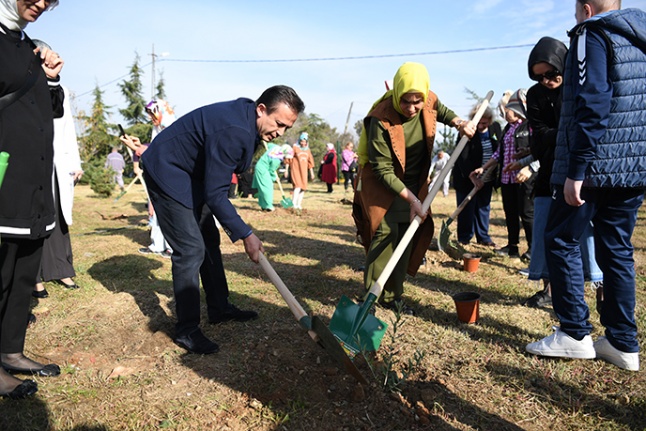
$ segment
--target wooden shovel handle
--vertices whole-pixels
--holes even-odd
[[[276,171],[275,173],[277,180],[278,185],[281,195],[283,198],[285,197],[281,183],[280,177],[278,176],[278,172]]]
[[[476,193],[483,187],[484,183],[491,181],[495,170],[497,166],[492,166],[483,173],[481,177],[481,181],[480,185],[475,185],[468,195],[464,198],[460,204],[456,209],[449,217],[451,220],[455,220],[455,219],[461,212],[471,200]]]
[[[460,204],[449,217],[451,220],[455,220],[455,219],[461,212],[471,200],[475,194],[479,191],[481,187],[475,186],[473,188],[468,195],[464,198]]]
[[[287,304],[296,319],[300,322],[303,318],[308,317],[308,315],[276,272],[262,252],[259,252],[259,263],[279,292]],[[311,330],[307,330],[313,340],[318,341],[318,336]]]

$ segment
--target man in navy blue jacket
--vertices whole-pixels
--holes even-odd
[[[575,16],[578,24],[570,33],[572,40],[565,67],[562,106],[552,175],[553,195],[545,233],[546,255],[552,287],[553,308],[560,322],[554,334],[527,346],[527,352],[543,356],[588,359],[601,358],[623,369],[639,371],[639,348],[635,318],[635,268],[631,239],[646,184],[646,13],[638,9],[619,10],[620,0],[577,0]],[[589,310],[584,298],[584,282],[579,242],[584,229],[591,220],[594,225],[595,246],[597,261],[604,275],[604,297],[600,315],[606,333],[593,343],[590,335]]]
[[[155,138],[146,152],[142,154],[145,180],[163,233],[173,250],[172,270],[177,319],[175,343],[193,353],[208,354],[218,352],[218,345],[206,337],[200,329],[200,300],[199,279],[201,275],[206,298],[209,321],[214,324],[231,320],[244,321],[256,318],[257,312],[240,310],[228,302],[228,289],[220,249],[220,235],[213,216],[217,219],[233,243],[242,238],[246,252],[252,261],[258,262],[260,252],[264,251],[262,243],[238,214],[227,197],[232,174],[245,172],[251,164],[253,155],[261,141],[268,142],[282,135],[295,121],[305,106],[294,90],[285,86],[275,86],[266,90],[256,102],[243,98],[232,101],[217,103],[199,108],[178,119]]]

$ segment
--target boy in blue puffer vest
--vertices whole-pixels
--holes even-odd
[[[552,287],[553,308],[560,322],[554,334],[527,346],[526,350],[534,355],[588,359],[601,358],[623,369],[639,371],[639,348],[635,318],[635,271],[631,238],[646,185],[646,13],[637,9],[620,10],[619,0],[576,0],[576,15],[578,25],[569,33],[572,38],[565,68],[562,107],[552,176],[553,198],[545,234],[546,255]],[[590,336],[589,310],[584,299],[584,282],[579,243],[584,228],[591,220],[594,224],[597,261],[604,275],[604,300],[600,315],[606,332],[594,344]]]

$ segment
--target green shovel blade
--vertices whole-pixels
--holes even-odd
[[[330,330],[351,358],[362,351],[376,351],[379,347],[388,325],[368,312],[374,301],[367,300],[361,307],[346,296],[342,296],[331,320],[329,326]]]
[[[445,221],[443,221],[441,226],[440,233],[438,240],[438,247],[439,251],[443,251],[447,248],[451,234],[449,226],[453,220],[450,218]]]
[[[365,385],[368,383],[362,375],[346,351],[329,329],[317,316],[313,316],[311,320],[312,326],[312,330],[316,333],[319,338],[319,343],[330,355],[336,362],[359,382]]]
[[[283,197],[280,202],[281,206],[286,209],[291,208],[293,207],[293,203],[292,199],[285,197]]]

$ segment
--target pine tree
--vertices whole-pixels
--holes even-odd
[[[140,66],[140,58],[137,53],[134,62],[130,69],[129,80],[125,80],[119,84],[121,91],[126,100],[127,106],[125,109],[119,109],[119,111],[124,118],[127,124],[131,126],[140,123],[146,123],[148,120],[145,110],[146,103],[143,94],[142,76],[143,72]]]
[[[438,127],[436,137],[436,141],[434,147],[434,155],[441,150],[450,155],[455,147],[458,139],[458,135],[455,130],[451,127],[446,125],[442,125],[443,127]]]
[[[87,163],[93,160],[104,158],[110,151],[112,146],[115,142],[115,137],[108,132],[109,129],[115,127],[106,120],[110,114],[109,109],[112,107],[104,105],[103,98],[103,93],[97,84],[93,92],[94,100],[89,117],[82,112],[77,116],[82,124],[84,131],[78,138],[79,142],[81,159]]]
[[[162,74],[161,72],[159,81],[158,81],[155,89],[156,89],[155,99],[161,99],[166,100],[166,95],[164,85],[165,87],[165,82],[163,76],[163,72]]]
[[[110,107],[105,105],[102,98],[103,93],[97,84],[93,92],[94,100],[89,117],[82,112],[76,118],[82,123],[83,133],[78,137],[80,154],[83,164],[84,174],[81,180],[85,184],[89,183],[94,191],[99,195],[109,197],[114,187],[112,180],[112,172],[104,168],[105,160],[113,145],[119,144],[118,138],[108,132],[116,126],[107,122]]]

